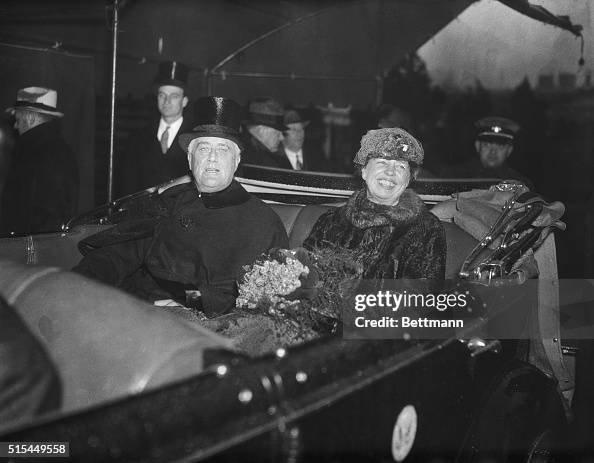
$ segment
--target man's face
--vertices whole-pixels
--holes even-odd
[[[169,119],[173,122],[181,117],[184,109],[188,103],[188,98],[184,94],[184,90],[180,87],[168,85],[159,86],[157,98],[158,109],[164,119]]]
[[[198,187],[201,192],[213,192],[222,191],[230,185],[233,179],[236,170],[240,161],[240,151],[238,146],[233,142],[226,139],[215,137],[201,137],[192,141],[188,150],[188,157],[189,165]]]
[[[513,145],[509,143],[504,143],[482,140],[475,141],[475,147],[478,153],[482,165],[486,168],[496,168],[503,165],[513,150]]]
[[[394,205],[398,203],[399,198],[410,182],[411,178],[411,172],[408,162],[399,160],[392,160],[381,158],[373,158],[368,161],[366,165],[362,170],[362,178],[366,182],[368,199],[374,203],[386,205]]]
[[[299,151],[303,146],[305,135],[304,124],[299,122],[287,124],[288,130],[284,134],[284,145],[289,149],[293,151]]]
[[[261,142],[272,152],[277,151],[280,143],[284,138],[282,132],[271,127],[265,126],[261,126]]]
[[[15,120],[15,124],[14,126],[17,131],[21,135],[31,128],[30,123],[31,116],[29,112],[25,110],[20,109],[16,109],[14,114]]]

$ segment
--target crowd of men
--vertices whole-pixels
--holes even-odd
[[[250,101],[246,112],[236,101],[221,97],[205,97],[195,100],[193,115],[189,115],[188,68],[181,63],[173,61],[160,63],[154,85],[159,116],[133,135],[117,166],[116,196],[123,196],[188,174],[192,182],[172,187],[156,198],[147,216],[136,221],[127,221],[83,241],[79,247],[86,254],[74,271],[122,288],[148,301],[170,300],[185,304],[189,293],[193,295],[193,303],[207,314],[218,314],[231,310],[235,297],[235,283],[241,268],[272,247],[287,245],[287,236],[280,220],[263,202],[248,193],[234,178],[241,163],[296,170],[324,170],[325,155],[307,148],[306,131],[309,121],[296,109],[287,109],[271,97]],[[5,183],[2,193],[1,228],[3,233],[29,234],[56,230],[76,213],[79,183],[76,157],[61,136],[59,122],[64,115],[57,107],[57,91],[42,87],[29,87],[18,91],[16,101],[7,111],[13,115],[18,133],[15,150],[8,161],[1,150],[0,165]],[[500,117],[486,117],[476,122],[476,158],[461,166],[454,166],[445,173],[448,177],[480,177],[518,180],[531,187],[530,180],[507,165],[519,127],[514,121]],[[377,127],[403,126],[414,131],[406,112],[389,106],[379,115]],[[14,145],[13,139],[5,129],[0,135],[0,147]]]
[[[79,191],[79,177],[76,157],[61,134],[60,121],[64,114],[57,106],[57,91],[42,87],[29,87],[18,90],[16,101],[7,111],[13,116],[17,135],[5,122],[0,128],[0,235],[36,233],[59,230],[66,221],[76,214]],[[121,197],[190,173],[187,157],[179,143],[179,136],[190,131],[201,121],[196,119],[199,105],[191,105],[188,90],[189,69],[180,62],[171,61],[160,63],[153,87],[159,116],[131,136],[116,160],[114,197]],[[251,100],[241,118],[238,129],[244,146],[241,156],[241,163],[296,170],[333,171],[328,155],[307,140],[307,131],[310,121],[298,110],[287,108],[271,97]],[[436,177],[509,179],[520,181],[532,188],[531,179],[509,167],[508,160],[513,150],[515,136],[520,128],[514,121],[500,117],[486,117],[476,122],[476,157],[461,165],[447,167],[440,172],[420,171],[420,178]],[[415,132],[410,115],[400,108],[387,105],[380,109],[377,118],[377,127],[397,126]]]
[[[151,302],[172,300],[180,304],[188,304],[188,294],[192,294],[192,304],[210,316],[231,311],[236,295],[236,282],[242,267],[270,248],[287,245],[288,239],[279,217],[264,203],[247,192],[233,177],[242,163],[296,170],[325,170],[325,155],[307,148],[306,135],[309,122],[298,110],[286,108],[273,98],[260,98],[249,102],[246,112],[236,101],[221,97],[205,97],[195,100],[193,115],[189,115],[188,68],[179,62],[161,62],[153,84],[159,116],[132,136],[117,165],[116,196],[125,195],[187,175],[192,181],[174,186],[155,198],[145,217],[127,221],[83,241],[78,246],[86,254],[74,270],[87,276],[121,288]],[[61,135],[59,121],[65,115],[57,106],[57,91],[42,87],[28,87],[18,91],[16,101],[8,110],[14,119],[18,135],[16,142],[5,127],[0,133],[0,190],[2,201],[0,229],[4,233],[30,234],[57,230],[76,213],[79,185],[77,159]],[[451,168],[445,175],[452,177],[480,177],[518,180],[530,186],[530,180],[507,165],[519,127],[514,121],[499,117],[487,117],[476,122],[476,158],[464,165]],[[403,126],[414,131],[407,113],[389,106],[378,118],[377,127]],[[9,160],[3,150],[14,144],[15,148]]]

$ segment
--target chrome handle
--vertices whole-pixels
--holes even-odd
[[[37,264],[37,258],[35,244],[32,236],[31,235],[24,237],[25,244],[26,265],[32,265]]]
[[[466,344],[470,352],[471,357],[476,357],[486,352],[501,353],[501,342],[498,340],[484,340],[480,338],[476,337],[470,339]]]

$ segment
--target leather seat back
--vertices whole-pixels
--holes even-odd
[[[27,264],[34,263],[45,265],[53,265],[68,269],[77,264],[82,257],[77,248],[78,242],[87,236],[109,227],[108,225],[85,225],[76,228],[68,233],[42,234],[29,237],[0,239],[0,258],[6,258]],[[336,206],[314,205],[300,206],[302,205],[270,204],[284,223],[289,239],[290,248],[301,246],[316,222],[321,215]],[[455,278],[465,258],[477,243],[474,238],[453,223],[443,222],[446,234],[447,249],[446,268],[446,278]]]
[[[289,246],[292,248],[301,246],[320,216],[325,212],[332,209],[332,206],[313,205],[301,206],[297,205],[273,204],[271,206],[279,216],[285,226],[289,240]]]
[[[230,347],[229,341],[209,331],[115,289],[54,267],[28,266],[8,261],[0,261],[0,293],[16,310],[32,332],[45,348],[57,369],[63,385],[63,410],[70,410],[139,392],[197,374],[202,371],[204,349],[211,347]]]

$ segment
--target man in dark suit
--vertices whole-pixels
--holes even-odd
[[[288,128],[284,133],[284,137],[281,147],[293,170],[304,170],[325,172],[332,171],[331,167],[324,157],[321,150],[316,150],[306,141],[306,127],[309,125],[310,121],[302,117],[298,111],[294,110],[287,110],[284,116],[284,125]]]
[[[186,153],[180,147],[178,141],[178,134],[190,131],[193,123],[183,113],[188,103],[188,98],[185,93],[187,85],[188,68],[179,62],[161,62],[155,84],[157,91],[157,104],[161,119],[155,120],[132,136],[119,164],[119,172],[117,172],[116,197],[133,193],[168,181],[187,174],[189,170]]]
[[[308,170],[309,167],[306,162],[304,155],[303,147],[305,139],[305,128],[310,122],[303,120],[297,111],[293,110],[289,110],[285,112],[284,119],[284,123],[287,128],[284,134],[284,138],[282,144],[282,151],[290,163],[293,170]]]

